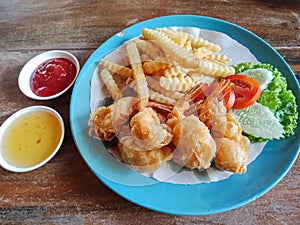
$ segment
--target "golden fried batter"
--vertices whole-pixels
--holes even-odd
[[[214,157],[216,152],[216,146],[215,142],[209,132],[209,130],[195,115],[191,115],[184,118],[178,123],[175,126],[173,130],[173,142],[176,148],[173,154],[173,160],[180,165],[184,166],[191,169],[195,169],[196,168],[201,169],[205,169],[209,168]]]
[[[172,158],[172,152],[170,148],[165,146],[163,147],[145,151],[141,151],[129,148],[120,141],[118,145],[118,148],[120,152],[122,160],[127,164],[129,165],[139,172],[153,172],[158,169],[164,166],[166,162]]]
[[[241,127],[239,122],[235,119],[233,115],[226,113],[227,122],[226,124],[226,128],[224,133],[224,137],[220,138],[215,138],[218,148],[217,154],[215,158],[215,165],[221,169],[230,171],[234,173],[239,173],[239,174],[247,172],[247,168],[249,153],[249,146],[250,142],[247,137],[243,136]]]

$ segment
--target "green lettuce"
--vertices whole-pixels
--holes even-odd
[[[297,125],[297,120],[298,116],[296,100],[291,90],[287,90],[287,83],[286,79],[278,69],[269,64],[265,64],[261,63],[259,64],[255,64],[251,62],[244,62],[246,63],[241,63],[235,66],[235,70],[236,74],[241,73],[246,70],[250,69],[263,68],[271,71],[274,76],[271,82],[268,86],[262,93],[260,98],[256,101],[267,107],[273,112],[275,116],[283,126],[285,131],[284,136],[286,137],[290,136],[294,134],[294,130]],[[249,138],[251,142],[258,142],[267,141],[268,139],[254,137],[253,135],[244,134]]]

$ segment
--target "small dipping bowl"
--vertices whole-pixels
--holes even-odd
[[[53,109],[45,106],[41,106],[31,106],[20,110],[11,115],[0,127],[0,165],[7,170],[14,172],[27,172],[38,168],[42,166],[55,156],[59,149],[63,141],[65,130],[63,119],[61,118],[60,114]]]
[[[38,100],[46,100],[53,99],[61,95],[67,91],[74,83],[77,77],[80,70],[80,65],[76,57],[70,53],[65,51],[59,50],[52,50],[40,54],[36,56],[26,63],[20,72],[18,79],[18,85],[23,94],[30,98]],[[67,87],[60,91],[49,96],[41,96],[35,93],[32,88],[31,85],[32,76],[33,76],[36,69],[44,63],[52,59],[62,59],[60,58],[66,59],[73,63],[74,64],[76,68],[76,72],[74,77],[72,81]]]

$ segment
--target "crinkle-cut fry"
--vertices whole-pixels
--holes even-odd
[[[176,102],[176,100],[161,94],[162,93],[159,93],[150,89],[149,90],[149,96],[150,100],[152,100],[156,102],[162,103],[170,105],[174,105]]]
[[[201,59],[206,58],[208,58],[213,56],[213,52],[209,49],[205,47],[200,47],[195,49],[194,50],[194,55],[195,55]]]
[[[188,40],[192,41],[191,42],[192,47],[194,48],[205,47],[209,49],[214,52],[218,52],[221,51],[221,47],[217,44],[210,42],[207,40],[203,39],[199,37],[197,37],[191,34],[188,34]]]
[[[167,77],[185,77],[190,70],[181,66],[177,65],[178,66],[174,66],[165,70],[164,72],[164,76]]]
[[[115,73],[119,75],[129,77],[133,77],[133,74],[131,69],[127,67],[120,65],[104,59],[103,58],[101,62],[104,66],[104,67],[108,69],[111,73]]]
[[[149,99],[149,92],[147,84],[147,81],[144,74],[140,57],[138,49],[135,43],[131,43],[127,45],[126,49],[128,56],[133,72],[133,77],[135,78],[136,84],[136,90],[140,101],[139,106],[139,110],[141,111],[147,107]]]
[[[163,33],[169,37],[171,39],[177,44],[181,47],[184,47],[185,43],[186,44],[188,37],[188,35],[178,35],[177,33],[170,29],[162,28],[158,28],[155,30],[157,30],[162,33]]]
[[[143,67],[144,73],[148,74],[152,74],[159,71],[164,70],[168,68],[172,67],[172,64],[167,62],[159,61],[148,61],[143,64]]]
[[[101,79],[105,85],[112,96],[112,97],[114,100],[118,100],[118,99],[122,98],[122,95],[120,90],[114,80],[110,72],[105,68],[103,68],[99,74]]]
[[[175,67],[168,68],[164,70],[164,76],[167,77],[185,77],[189,71],[189,70],[180,66],[173,66]]]
[[[232,61],[233,60],[229,58],[224,54],[218,55],[220,54],[215,55],[213,54],[205,58],[213,62],[215,62],[221,64],[226,64]]]
[[[133,42],[137,45],[138,49],[139,49],[143,52],[149,55],[151,59],[153,59],[161,55],[160,52],[161,52],[160,49],[149,41],[145,40],[137,39],[136,38]]]
[[[177,63],[185,67],[190,68],[194,68],[198,67],[199,63],[198,62],[198,57],[194,56],[192,52],[185,49],[181,47],[171,40],[169,37],[162,33],[156,30],[153,30],[145,28],[142,31],[143,37],[149,40],[153,40],[157,41],[156,44],[160,46],[166,54],[170,55]]]
[[[175,30],[171,30],[167,28],[163,28],[159,30],[165,30],[163,31],[169,34],[172,34],[173,36],[177,36],[176,35],[180,37],[187,37],[187,41],[188,39],[189,41],[190,39],[192,48],[206,47],[214,52],[219,52],[221,49],[222,48],[218,45],[202,38],[198,37],[188,33],[176,31]]]
[[[191,50],[193,49],[191,43],[190,39],[189,41],[188,39],[184,45],[183,44],[183,48],[184,48],[190,51]]]
[[[161,77],[160,80],[160,85],[167,90],[172,91],[185,91],[193,87],[195,83],[192,77],[187,76],[185,77]]]
[[[169,91],[162,87],[160,84],[159,80],[158,80],[154,77],[150,76],[146,76],[147,82],[149,87],[155,91],[167,97],[171,98],[175,100],[180,99],[183,95],[182,93],[175,91]]]
[[[190,72],[194,73],[193,72],[201,74],[214,76],[219,77],[225,77],[227,76],[235,73],[235,69],[233,67],[229,66],[222,65],[208,61],[200,60],[200,62],[199,67]]]

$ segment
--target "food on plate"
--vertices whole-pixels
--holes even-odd
[[[109,91],[112,95],[113,100],[117,100],[122,97],[122,95],[119,88],[113,78],[110,72],[105,68],[103,68],[99,74],[101,79]]]
[[[294,130],[297,126],[297,122],[298,116],[296,99],[291,90],[287,90],[287,83],[286,79],[278,69],[269,64],[259,63],[258,65],[251,62],[246,63],[240,63],[235,67],[236,73],[243,73],[257,80],[261,86],[262,92],[255,105],[252,105],[252,107],[239,110],[233,110],[232,112],[240,121],[244,134],[253,142],[260,142],[292,136],[294,134]],[[248,126],[247,133],[245,126]]]
[[[128,96],[115,101],[112,105],[107,106],[103,106],[99,107],[96,111],[91,113],[90,118],[88,123],[89,127],[89,133],[95,137],[101,140],[110,141],[114,138],[116,133],[120,132],[122,126],[134,115],[135,115],[138,110],[138,99],[134,97]]]
[[[192,169],[205,169],[209,168],[217,150],[215,141],[213,139],[208,128],[199,118],[197,110],[195,106],[198,102],[200,103],[203,99],[197,100],[197,97],[204,91],[201,88],[197,89],[192,89],[188,92],[183,95],[175,104],[171,113],[168,114],[168,119],[166,123],[172,130],[173,138],[172,142],[176,147],[173,154],[173,160],[180,165]]]
[[[228,80],[234,84],[233,86],[233,90],[235,94],[235,99],[234,103],[232,107],[233,109],[237,109],[246,108],[256,102],[259,97],[260,97],[261,93],[261,89],[259,83],[254,79],[246,75],[240,74],[234,74],[236,75],[231,75],[224,78],[224,79]]]
[[[106,58],[102,59],[98,67],[100,77],[114,102],[108,105],[101,106],[91,114],[88,122],[90,135],[104,141],[115,141],[117,154],[113,155],[139,172],[153,172],[166,165],[166,162],[171,161],[185,168],[203,170],[212,166],[235,173],[241,174],[246,172],[249,158],[249,152],[250,140],[280,138],[288,128],[279,120],[272,110],[258,102],[264,102],[263,98],[276,76],[261,70],[250,71],[254,67],[250,64],[243,64],[236,67],[225,65],[232,60],[223,54],[218,54],[221,49],[219,45],[189,34],[164,28],[154,29],[143,28],[141,37],[132,40],[124,44],[124,50],[120,61],[111,61]],[[257,128],[255,124],[263,122],[252,115],[253,109],[262,113],[257,113],[257,118],[267,116],[273,120],[273,136],[266,136],[261,124]],[[261,106],[256,105],[261,105],[268,110],[261,111]],[[296,112],[291,110],[293,117]],[[251,135],[257,135],[254,139]]]
[[[245,173],[247,169],[250,140],[242,134],[242,130],[239,122],[230,114],[226,108],[227,104],[224,100],[224,96],[228,93],[232,93],[232,83],[227,80],[223,79],[217,85],[213,84],[204,89],[206,98],[203,101],[196,109],[199,114],[199,119],[208,127],[217,147],[217,151],[214,157],[215,164],[218,168],[236,173]],[[196,89],[199,89],[196,84]]]
[[[250,142],[249,139],[242,134],[242,130],[239,122],[230,112],[225,114],[226,121],[226,125],[223,137],[215,137],[214,139],[216,142],[218,149],[217,153],[214,160],[217,167],[221,169],[231,171],[231,172],[241,174],[246,172],[249,156],[249,146]]]
[[[104,59],[102,61],[103,66],[112,73],[127,77],[131,77],[133,76],[132,71],[133,70],[129,68],[121,65],[119,64],[114,63],[110,61],[108,61]]]

